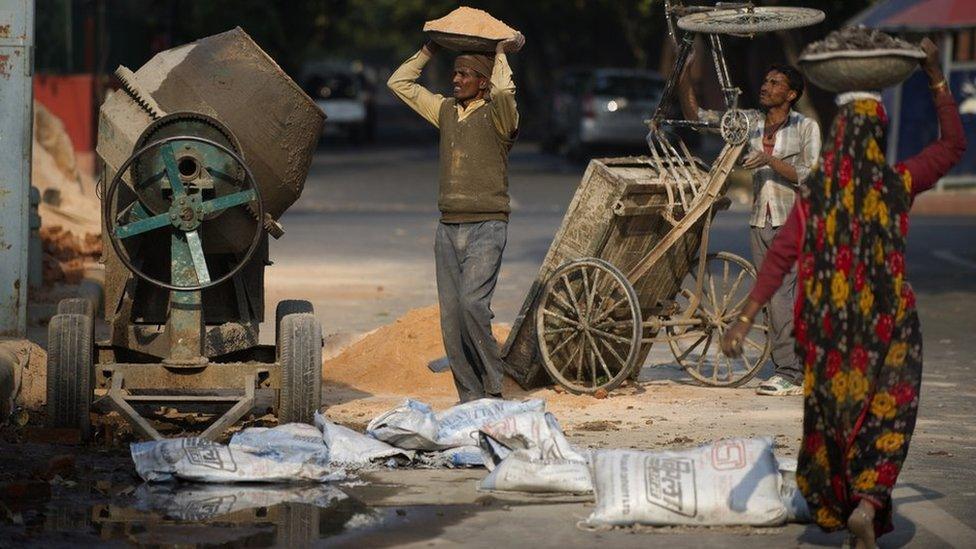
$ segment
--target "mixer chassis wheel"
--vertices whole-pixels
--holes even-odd
[[[83,314],[56,314],[49,322],[47,369],[47,398],[48,426],[56,428],[74,428],[80,430],[82,440],[88,440],[90,433],[90,412],[93,387],[93,330],[91,317]]]
[[[280,325],[278,357],[282,370],[278,417],[280,424],[294,422],[313,423],[315,412],[321,407],[322,364],[322,336],[321,325],[311,313],[295,313],[284,316]]]
[[[280,351],[280,340],[282,332],[281,328],[284,317],[291,314],[300,313],[314,313],[313,305],[308,300],[299,300],[289,299],[278,302],[275,313],[275,322],[276,346]]]

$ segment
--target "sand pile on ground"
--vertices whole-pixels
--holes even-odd
[[[437,396],[458,396],[450,371],[432,373],[427,364],[445,355],[440,329],[439,309],[436,305],[412,310],[391,324],[378,329],[345,350],[333,359],[324,361],[323,376],[326,390],[353,390],[376,395],[399,395],[422,399]],[[504,341],[510,328],[495,324],[493,331],[497,340]]]
[[[442,18],[426,22],[423,28],[424,32],[432,31],[484,38],[492,40],[499,40],[511,38],[516,31],[501,21],[493,17],[488,13],[482,10],[461,6]]]
[[[95,194],[95,186],[92,178],[78,170],[73,145],[60,119],[35,101],[34,110],[32,165],[32,185],[38,188],[42,198],[38,209],[41,220],[41,236],[44,253],[44,283],[63,281],[75,283],[81,280],[86,263],[97,261],[101,253],[101,241],[100,202]]]

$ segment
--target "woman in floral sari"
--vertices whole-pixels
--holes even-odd
[[[920,64],[929,77],[943,135],[920,154],[892,168],[885,161],[887,118],[879,96],[868,93],[843,94],[837,101],[841,105],[824,146],[820,167],[806,182],[808,193],[797,203],[761,267],[757,282],[738,320],[722,339],[723,350],[732,357],[741,354],[741,344],[757,312],[780,285],[785,274],[797,263],[798,276],[794,326],[797,352],[805,365],[803,437],[796,480],[818,525],[831,532],[847,526],[857,538],[857,547],[874,547],[875,537],[891,530],[891,493],[906,456],[917,414],[922,364],[922,340],[913,291],[905,279],[904,259],[909,211],[914,195],[932,187],[961,157],[965,147],[961,120],[938,63],[938,48],[927,38],[922,45],[928,57]]]

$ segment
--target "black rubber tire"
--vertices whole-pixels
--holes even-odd
[[[313,305],[307,300],[289,300],[281,300],[277,305],[275,315],[275,323],[276,329],[281,326],[281,322],[284,317],[290,314],[303,313],[314,313]]]
[[[68,298],[60,301],[57,307],[57,314],[80,314],[91,318],[93,317],[94,309],[92,302],[86,298]]]
[[[77,428],[81,433],[82,440],[88,440],[90,433],[90,411],[93,387],[93,364],[92,317],[81,314],[56,314],[49,322],[49,330],[47,365],[47,419],[49,427],[62,428]]]
[[[281,385],[278,413],[279,423],[301,422],[309,424],[313,422],[315,412],[319,410],[321,403],[322,365],[322,334],[321,325],[311,313],[295,313],[284,316],[280,325],[278,357],[281,370]]]
[[[291,299],[278,302],[275,313],[275,323],[276,345],[280,350],[280,339],[282,318],[290,314],[307,313],[311,314],[315,312],[313,306],[308,300],[296,300]]]

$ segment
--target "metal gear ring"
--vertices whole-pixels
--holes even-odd
[[[720,126],[720,132],[722,137],[728,144],[737,145],[745,143],[748,138],[750,129],[749,118],[745,111],[738,109],[730,109],[724,113],[721,119]]]
[[[109,239],[117,257],[133,275],[161,288],[176,291],[199,291],[222,284],[234,276],[247,265],[259,247],[264,231],[259,223],[255,228],[254,233],[246,252],[229,271],[215,280],[189,286],[181,286],[151,277],[135,265],[124,248],[117,233],[119,226],[113,209],[118,189],[123,184],[123,176],[137,159],[151,150],[179,141],[191,141],[206,144],[219,150],[243,168],[245,176],[244,182],[250,182],[248,192],[253,193],[252,198],[246,202],[256,204],[256,220],[264,219],[264,208],[259,189],[253,175],[241,156],[224,145],[202,137],[190,135],[178,135],[168,137],[146,144],[134,152],[119,168],[107,188],[102,203],[102,216]],[[164,213],[142,221],[152,221],[155,217],[164,221],[155,226],[151,225],[131,234],[136,234],[157,228],[169,226]],[[228,204],[223,198],[208,200],[211,206],[225,208],[244,204],[238,200]]]

